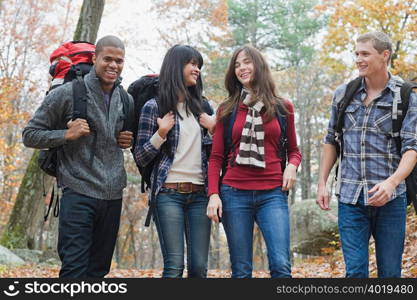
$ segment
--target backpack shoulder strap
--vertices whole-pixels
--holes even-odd
[[[277,105],[276,112],[277,119],[279,123],[281,130],[284,134],[280,136],[284,136],[286,139],[287,133],[287,114],[280,105]]]
[[[230,152],[233,151],[232,136],[233,126],[235,122],[237,113],[237,104],[233,109],[231,113],[224,117],[223,122],[224,130],[223,139],[224,149],[223,153],[222,172],[220,181],[220,183],[226,172],[227,168],[227,166],[229,163],[228,157]]]
[[[132,116],[131,118],[131,114],[133,110],[129,97],[128,93],[125,90],[122,85],[118,85],[119,89],[120,97],[122,102],[123,108],[124,122],[123,126],[122,131],[126,131],[127,130],[131,131],[133,127],[133,123],[134,121]]]
[[[401,101],[400,106],[402,109],[400,114],[399,114],[401,119],[403,119],[408,111],[409,101],[410,96],[413,89],[417,88],[417,83],[415,82],[408,81],[404,81],[400,89],[400,95]]]
[[[232,134],[233,126],[235,122],[237,113],[237,106],[235,106],[230,114],[225,117],[223,122],[224,126],[224,150],[225,158],[226,160],[227,156],[231,150],[232,146]]]
[[[80,68],[76,68],[76,78],[72,80],[73,100],[73,112],[72,121],[78,118],[87,120],[87,122],[89,121],[87,117],[87,90],[82,75]],[[89,163],[90,167],[93,163],[95,154],[95,150],[97,143],[97,134],[95,131],[94,125],[89,122],[90,129],[93,133],[93,145],[92,150],[90,156]]]
[[[214,112],[210,104],[209,105],[209,101],[205,99],[203,99],[202,104],[202,108],[203,112],[207,113],[209,115],[213,115],[214,113]]]
[[[362,81],[362,77],[358,77],[351,81],[347,84],[345,93],[343,97],[340,102],[339,101],[337,105],[338,107],[338,113],[336,123],[335,132],[341,134],[342,132],[343,127],[344,123],[344,117],[347,106],[350,104],[353,99],[353,96],[360,86]]]
[[[417,88],[417,83],[408,81],[404,81],[399,89],[397,89],[394,96],[393,113],[392,124],[393,130],[392,130],[397,146],[398,152],[401,153],[401,144],[400,133],[402,126],[403,121],[408,111],[410,95],[414,88]]]
[[[73,111],[72,120],[74,120],[78,118],[83,119],[87,119],[87,92],[85,84],[81,74],[81,72],[78,68],[76,71],[76,78],[72,81],[73,101]]]
[[[287,163],[287,158],[288,140],[287,127],[288,129],[287,122],[287,114],[288,114],[283,108],[281,105],[277,104],[276,107],[276,116],[281,130],[281,134],[278,142],[279,147],[279,151],[278,154],[281,159],[281,168],[282,172],[284,171]]]
[[[402,101],[407,109],[410,95],[413,89],[416,88],[417,88],[417,83],[415,82],[408,81],[404,81],[401,87],[400,93]]]

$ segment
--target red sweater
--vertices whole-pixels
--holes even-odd
[[[263,119],[265,159],[266,166],[265,169],[261,168],[239,165],[235,163],[232,166],[228,165],[226,174],[223,179],[223,183],[238,189],[247,190],[267,190],[282,186],[282,173],[278,148],[281,131],[278,120],[274,118],[269,122],[265,123],[265,115],[261,114]],[[208,195],[219,193],[219,181],[221,168],[223,159],[224,145],[223,141],[224,133],[224,128],[223,121],[217,121],[215,132],[213,139],[213,146],[209,161],[208,176]],[[287,120],[288,148],[288,162],[298,167],[301,162],[301,154],[297,146],[297,143],[294,120],[294,108],[292,103],[287,100],[286,105],[290,113]],[[239,151],[241,135],[248,110],[247,106],[241,103],[238,109],[235,122],[232,131],[232,142],[235,148],[235,153],[231,153],[229,157],[236,157]]]

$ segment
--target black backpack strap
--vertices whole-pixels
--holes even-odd
[[[281,133],[279,141],[279,156],[281,159],[281,169],[283,173],[285,169],[287,162],[287,157],[288,153],[287,152],[288,148],[287,119],[287,114],[284,110],[281,105],[277,105],[276,110],[276,116],[281,129]]]
[[[147,227],[150,225],[150,221],[155,209],[156,204],[157,200],[156,193],[156,189],[157,177],[159,166],[161,159],[162,155],[158,155],[158,159],[157,157],[153,167],[154,173],[153,172],[154,177],[153,184],[150,197],[149,207],[145,222],[145,227]]]
[[[354,94],[358,89],[360,86],[362,81],[362,77],[357,77],[357,78],[349,82],[346,87],[345,93],[341,101],[337,103],[338,109],[337,121],[336,123],[335,132],[339,134],[342,134],[342,128],[343,130],[345,112],[348,105],[352,102]]]
[[[87,91],[84,80],[82,76],[82,71],[77,68],[76,71],[76,78],[72,81],[73,101],[73,110],[72,121],[78,118],[87,120],[90,128],[94,135],[93,142],[93,147],[91,153],[89,163],[91,167],[94,159],[96,144],[97,146],[97,133],[96,133],[92,123],[88,121],[87,112]]]
[[[213,115],[214,113],[214,112],[211,106],[208,101],[209,100],[203,99],[202,104],[202,108],[203,112],[207,113],[209,115]]]
[[[400,85],[399,95],[397,90],[395,93],[393,104],[392,130],[394,139],[399,153],[401,154],[401,141],[400,134],[402,126],[403,121],[408,111],[410,95],[414,88],[417,88],[417,83],[405,81]]]
[[[54,182],[52,189],[51,195],[49,203],[47,210],[47,211],[44,216],[44,221],[46,222],[50,212],[52,206],[54,201],[55,195],[55,184]]]
[[[227,169],[227,165],[229,164],[229,160],[228,160],[230,152],[234,152],[232,140],[232,134],[233,126],[235,122],[237,113],[237,109],[238,105],[237,105],[233,108],[232,112],[223,119],[224,133],[223,139],[224,145],[224,150],[223,157],[224,155],[222,166],[222,174],[220,179],[220,183],[225,174]]]
[[[400,133],[403,121],[406,114],[408,110],[409,100],[410,94],[412,90],[410,83],[404,82],[400,87],[396,85],[396,89],[394,93],[394,97],[392,111],[392,133],[398,152],[401,156],[401,142]]]
[[[134,121],[132,116],[131,115],[133,108],[130,101],[128,93],[127,93],[123,87],[124,86],[119,85],[118,87],[119,87],[120,98],[122,102],[123,108],[124,122],[123,126],[122,131],[132,131]]]
[[[59,194],[59,187],[57,183],[55,183],[54,182],[52,189],[50,201],[48,206],[47,211],[44,216],[44,221],[46,222],[54,202],[55,202],[53,213],[54,218],[55,217],[58,217],[59,213],[59,203],[60,199]],[[55,185],[57,184],[57,188],[56,195],[55,197]]]
[[[72,120],[74,120],[78,118],[87,120],[87,90],[84,81],[82,77],[82,74],[80,69],[76,69],[76,78],[72,81],[73,101],[73,113]]]
[[[202,105],[201,107],[203,112],[209,115],[210,116],[214,114],[214,112],[212,108],[207,99],[203,96]],[[202,127],[204,135],[207,135],[208,131],[208,129],[200,125]],[[198,121],[198,115],[195,115],[195,116]]]

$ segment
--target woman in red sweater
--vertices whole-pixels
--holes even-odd
[[[263,235],[267,248],[270,273],[272,278],[283,277],[291,277],[290,252],[290,233],[287,194],[296,181],[296,170],[301,161],[301,154],[297,146],[294,119],[294,108],[292,103],[277,96],[269,68],[261,53],[251,46],[244,46],[235,51],[230,62],[225,80],[225,85],[229,95],[225,102],[219,107],[218,116],[208,170],[209,188],[208,192],[210,198],[206,213],[214,222],[219,222],[221,218],[226,233],[231,261],[233,278],[251,278],[252,271],[253,226],[257,223]],[[279,113],[284,114],[287,122],[287,153],[288,163],[283,173],[281,168],[280,143],[281,129],[277,117]],[[232,128],[230,152],[225,153],[225,136],[227,128]],[[223,162],[227,162],[224,174],[220,175]],[[235,118],[234,124],[227,123]]]

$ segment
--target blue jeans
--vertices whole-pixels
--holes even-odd
[[[186,239],[187,249],[187,263],[188,277],[193,278],[205,278],[207,275],[207,266],[210,236],[211,226],[211,220],[206,216],[206,211],[208,200],[205,193],[191,193],[187,194],[177,192],[171,189],[162,188],[161,192],[157,195],[154,218],[159,237],[164,264],[163,277],[182,277],[184,266],[184,234]]]
[[[257,223],[261,231],[265,241],[267,249],[270,274],[272,278],[291,277],[290,252],[290,231],[287,195],[282,191],[280,187],[270,190],[241,190],[223,184],[221,187],[221,197],[223,205],[223,215],[222,222],[226,233],[231,261],[232,275],[233,278],[252,278],[253,236],[254,223]]]
[[[404,248],[406,213],[406,194],[404,193],[381,207],[364,206],[363,192],[355,205],[350,204],[346,204],[339,202],[338,211],[338,218],[339,230],[344,258],[346,267],[346,277],[361,278],[367,278],[369,275],[368,264],[369,266],[369,241],[371,234],[374,238],[375,242],[378,277],[382,278],[401,277],[401,270],[402,256]]]
[[[65,188],[61,200],[61,204],[59,216],[58,251],[62,264],[59,276],[61,278],[102,278],[109,272],[118,232],[119,226],[122,203],[122,199],[112,200],[106,200],[93,198],[79,194],[69,188]]]

